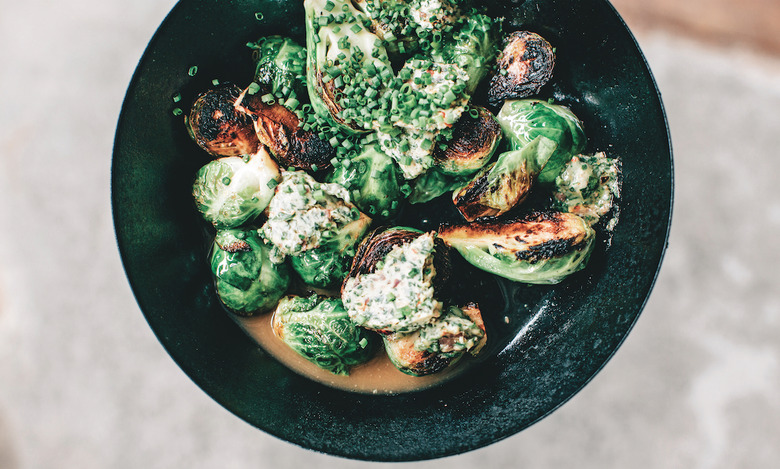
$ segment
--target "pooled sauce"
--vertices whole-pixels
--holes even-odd
[[[271,326],[272,312],[255,317],[249,318],[232,316],[247,334],[251,337],[267,352],[281,363],[299,374],[326,385],[336,388],[359,393],[380,394],[394,394],[425,389],[440,383],[460,374],[468,365],[468,357],[465,357],[452,367],[438,373],[419,377],[408,375],[398,370],[389,359],[381,348],[369,362],[352,367],[348,376],[336,375],[308,361],[274,335]]]

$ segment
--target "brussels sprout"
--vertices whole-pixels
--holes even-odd
[[[319,297],[315,294],[307,298],[292,296],[285,297],[280,301],[272,319],[272,328],[275,335],[303,357],[322,368],[338,375],[348,375],[350,367],[364,363],[371,358],[376,348],[376,336],[352,323],[338,298]]]
[[[185,125],[191,138],[204,150],[213,156],[221,157],[232,156],[240,156],[254,154],[260,149],[261,145],[254,131],[251,119],[247,116],[235,109],[235,103],[241,93],[241,89],[235,85],[229,84],[224,84],[200,94],[193,103],[191,110],[185,121]]]
[[[377,231],[368,236],[359,246],[348,276],[342,287],[342,299],[351,319],[360,326],[382,332],[413,332],[441,315],[443,303],[435,298],[435,292],[441,290],[449,274],[449,257],[446,245],[437,238],[435,233],[423,233],[417,230],[398,227],[381,232]]]
[[[493,115],[486,109],[482,107],[472,107],[473,111],[461,117],[452,128],[451,138],[438,144],[433,152],[433,157],[438,168],[445,174],[457,176],[466,176],[474,173],[487,164],[500,144],[502,135],[500,126]]]
[[[275,96],[279,94],[288,99],[306,96],[306,50],[290,38],[279,36],[267,36],[247,45],[253,50],[253,59],[256,64],[255,81],[260,84]]]
[[[323,241],[319,247],[304,251],[297,256],[291,257],[292,266],[306,284],[314,287],[325,288],[331,288],[341,284],[348,272],[355,253],[355,248],[369,227],[370,219],[364,216],[346,225],[334,234],[332,238]]]
[[[439,372],[453,365],[463,357],[466,352],[477,355],[485,343],[487,338],[479,307],[472,303],[461,309],[453,306],[448,307],[445,314],[419,330],[408,334],[395,333],[383,336],[384,346],[390,360],[400,371],[415,376],[420,376]]]
[[[541,169],[556,149],[556,144],[551,140],[543,136],[539,136],[521,150],[510,151],[502,153],[494,163],[483,169],[466,185],[453,193],[453,200],[456,206],[466,220],[471,221],[481,217],[502,215],[523,201],[529,193],[535,179]]]
[[[314,178],[302,171],[283,171],[282,182],[277,186],[275,195],[268,206],[266,222],[260,230],[262,235],[274,245],[275,249],[272,258],[281,262],[285,255],[296,256],[306,251],[317,248],[335,238],[345,229],[353,233],[360,230],[354,226],[346,227],[355,221],[364,230],[370,225],[371,219],[363,214],[352,204],[347,190],[338,184],[319,183]]]
[[[217,231],[211,257],[211,268],[215,279],[216,291],[222,303],[235,314],[243,316],[251,316],[272,310],[285,292],[289,284],[289,267],[284,264],[278,265],[271,262],[269,258],[270,246],[266,245],[254,230],[229,229]]]
[[[540,135],[549,138],[557,143],[557,148],[555,152],[550,158],[538,177],[538,182],[545,184],[552,184],[565,163],[574,155],[582,152],[586,145],[586,139],[582,125],[579,119],[566,107],[532,99],[525,100],[510,100],[505,102],[497,116],[499,122],[512,150],[520,150]]]
[[[336,153],[333,147],[327,142],[319,138],[314,132],[305,130],[301,127],[299,118],[291,111],[281,104],[277,103],[272,104],[264,102],[262,92],[251,93],[251,87],[241,93],[236,103],[236,108],[250,116],[258,139],[263,144],[268,148],[273,156],[282,166],[287,168],[291,167],[307,170],[327,169],[330,165],[330,161]]]
[[[573,213],[579,216],[592,226],[612,209],[614,199],[620,197],[620,187],[619,183],[620,163],[617,159],[608,158],[605,153],[601,152],[592,156],[582,155],[575,156],[569,161],[556,179],[556,189],[553,195],[556,204],[561,210]]]
[[[366,112],[367,94],[381,94],[385,79],[393,76],[392,67],[381,39],[364,27],[372,21],[365,13],[357,10],[349,0],[304,0],[306,23],[307,49],[307,84],[313,110],[322,118],[328,119],[347,132],[362,133],[372,129],[373,119],[370,112]]]
[[[204,219],[211,223],[218,229],[237,227],[253,220],[267,207],[274,194],[274,187],[281,178],[278,167],[265,150],[261,148],[256,154],[243,157],[225,157],[209,162],[198,171],[193,187],[193,196],[197,207]]]
[[[391,158],[376,149],[373,144],[365,147],[358,155],[340,162],[328,179],[329,182],[340,184],[350,191],[352,201],[362,212],[367,213],[376,219],[387,219],[397,214],[401,207],[400,201],[404,198],[400,187],[402,178],[397,167]]]
[[[514,31],[505,40],[505,46],[499,57],[497,71],[491,79],[488,94],[488,102],[493,106],[500,106],[504,100],[526,98],[535,94],[549,81],[552,76],[555,60],[554,50],[550,44],[538,34],[527,31]]]
[[[434,166],[414,181],[413,189],[407,200],[412,204],[425,203],[451,191],[455,190],[465,185],[470,180],[470,176],[460,177],[453,176],[443,173],[438,167]]]
[[[550,284],[559,283],[567,276],[585,267],[594,246],[595,232],[584,220],[574,214],[553,212],[549,213],[532,213],[513,221],[494,221],[476,222],[462,225],[439,228],[440,237],[449,245],[459,251],[466,261],[483,270],[519,282],[537,284]]]
[[[437,49],[431,54],[434,61],[448,63],[456,65],[465,71],[468,77],[464,91],[468,95],[472,94],[481,80],[485,77],[490,70],[498,53],[498,36],[501,26],[501,19],[495,19],[483,14],[471,14],[460,24],[460,28],[455,30],[450,39],[444,43],[443,47]]]

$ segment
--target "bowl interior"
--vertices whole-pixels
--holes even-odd
[[[541,95],[570,107],[585,124],[589,152],[603,151],[622,160],[623,180],[619,222],[610,240],[604,239],[585,270],[556,286],[526,286],[475,273],[463,286],[495,310],[487,315],[491,344],[479,364],[445,384],[428,390],[391,396],[358,394],[331,388],[295,374],[257,347],[224,312],[216,297],[206,257],[211,238],[193,207],[189,192],[193,175],[208,159],[190,140],[174,108],[187,109],[197,93],[210,87],[213,79],[245,85],[251,81],[253,71],[247,42],[272,33],[304,39],[302,2],[276,0],[182,1],[172,10],[151,41],[131,81],[117,129],[112,170],[112,197],[117,238],[127,275],[144,316],[169,354],[196,384],[226,408],[256,427],[303,447],[347,457],[376,460],[410,460],[434,458],[475,449],[518,432],[547,415],[584,386],[607,361],[630,331],[651,291],[667,242],[672,202],[672,161],[668,131],[661,101],[646,62],[628,29],[606,0],[556,0],[491,3],[492,14],[504,16],[506,29],[526,29],[540,33],[557,48],[556,73]],[[404,213],[403,223],[426,229],[457,215],[449,205],[437,200],[421,209]]]

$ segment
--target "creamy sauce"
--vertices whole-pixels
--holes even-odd
[[[417,377],[402,373],[392,364],[383,350],[378,350],[376,356],[367,363],[352,368],[349,376],[335,375],[304,359],[274,335],[271,326],[272,314],[268,313],[257,317],[247,318],[232,316],[247,334],[251,337],[267,352],[283,364],[297,373],[320,383],[336,388],[354,392],[374,394],[396,394],[428,388],[452,378],[468,367],[468,356],[463,359],[453,367],[442,372],[427,376]]]

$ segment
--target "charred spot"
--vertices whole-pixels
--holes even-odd
[[[254,131],[252,119],[246,115],[236,110],[235,104],[241,93],[240,87],[230,84],[225,84],[200,94],[195,100],[187,119],[187,127],[192,138],[202,149],[215,156],[238,156],[256,153],[260,147],[260,143]]]
[[[236,240],[234,241],[220,246],[221,249],[229,253],[246,252],[252,251],[251,247],[246,241],[240,240]]]
[[[551,44],[538,34],[527,31],[515,31],[506,38],[504,48],[499,59],[497,71],[491,79],[488,94],[488,101],[491,106],[499,107],[504,100],[525,98],[537,94],[540,90],[551,78],[555,62],[555,57]]]
[[[299,125],[300,121],[294,113],[279,103],[269,104],[264,103],[257,93],[250,95],[246,90],[237,102],[236,107],[252,119],[257,137],[261,143],[267,147],[274,158],[284,167],[292,167],[308,170],[315,164],[319,170],[330,167],[330,161],[335,154],[335,149],[327,142],[322,140],[313,132],[303,130]]]
[[[525,250],[517,251],[515,257],[519,260],[527,261],[533,263],[545,260],[563,256],[573,251],[576,245],[571,238],[562,239],[555,238],[540,244],[532,246]]]
[[[448,367],[452,361],[452,358],[448,358],[444,357],[439,354],[432,354],[428,352],[421,352],[421,360],[417,361],[409,366],[408,370],[414,374],[419,376],[436,373],[442,371]]]
[[[452,137],[445,143],[447,148],[443,149],[437,145],[434,149],[433,154],[434,159],[440,164],[449,160],[458,163],[474,159],[477,165],[484,158],[486,153],[492,154],[492,147],[501,136],[501,130],[500,125],[488,110],[484,108],[478,108],[478,114],[476,118],[468,114],[463,115],[452,127]]]
[[[454,202],[457,207],[465,207],[478,201],[481,196],[486,193],[488,186],[488,177],[489,171],[485,171],[457,193]]]

